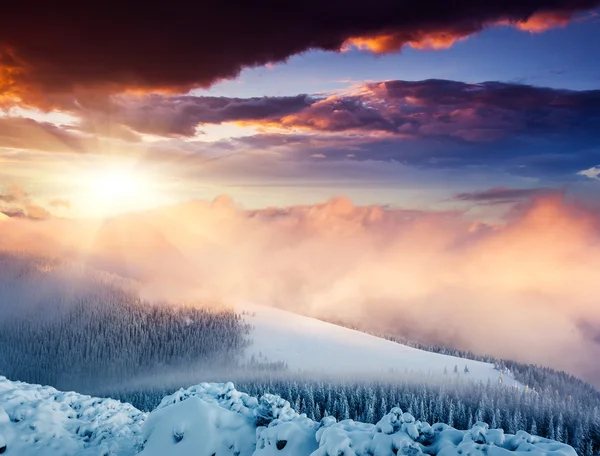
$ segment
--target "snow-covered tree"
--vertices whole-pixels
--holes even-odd
[[[529,432],[530,434],[534,435],[538,435],[537,424],[535,418],[532,418],[531,426]]]

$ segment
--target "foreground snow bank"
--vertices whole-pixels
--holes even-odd
[[[338,422],[332,417],[325,417],[318,423],[296,413],[288,402],[277,396],[267,395],[257,399],[236,391],[231,383],[223,384],[201,384],[165,397],[157,409],[151,413],[144,427],[144,456],[234,455],[275,456],[392,456],[396,454],[454,456],[503,456],[528,454],[532,456],[554,455],[559,456],[576,456],[574,449],[567,445],[518,431],[516,435],[506,434],[501,430],[489,428],[487,424],[478,421],[470,430],[461,431],[440,423],[432,425],[417,420],[410,414],[395,407],[375,425],[346,420]]]
[[[107,456],[111,455],[127,456],[136,454],[139,441],[138,437],[147,415],[128,404],[124,404],[116,400],[95,398],[71,392],[62,392],[50,387],[10,381],[0,376],[0,452],[10,456],[47,456],[82,455]]]
[[[392,456],[396,454],[454,456],[518,456],[527,453],[531,456],[577,456],[570,446],[519,431],[516,435],[504,434],[502,430],[491,430],[486,423],[477,422],[471,430],[461,431],[440,423],[432,425],[418,421],[410,414],[395,407],[375,425],[346,420],[338,422],[331,416],[317,422],[295,412],[288,402],[277,396],[268,394],[255,398],[236,390],[232,384],[203,383],[165,397],[155,411],[148,415],[130,405],[109,399],[99,399],[73,393],[63,393],[52,388],[10,381],[0,376],[0,452],[8,456],[134,456],[284,456]]]
[[[170,407],[159,409],[152,413],[145,424],[143,433],[145,442],[145,447],[141,454],[145,456],[186,455],[227,455],[252,456],[255,444],[255,427],[243,415],[230,411],[196,396],[175,404]]]
[[[487,424],[478,421],[470,430],[460,431],[441,423],[431,425],[414,420],[413,416],[396,407],[376,425],[357,423],[347,420],[336,423],[326,424],[318,430],[316,436],[320,447],[311,456],[387,456],[392,454],[454,456],[462,455],[477,456],[500,456],[529,454],[533,456],[552,455],[574,456],[576,452],[570,446],[531,435],[521,430],[516,435],[504,434],[502,430],[490,430]]]

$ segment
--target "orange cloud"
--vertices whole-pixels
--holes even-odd
[[[421,50],[438,50],[450,48],[454,43],[465,39],[470,35],[491,26],[506,25],[513,26],[520,30],[535,33],[540,33],[550,29],[563,27],[573,20],[575,11],[560,10],[558,11],[543,11],[534,13],[525,20],[517,21],[510,19],[503,19],[474,25],[464,28],[447,29],[404,32],[387,32],[370,35],[358,36],[350,38],[344,43],[342,50],[348,50],[354,48],[380,54],[399,52],[406,46]]]
[[[408,37],[406,33],[393,33],[370,36],[355,37],[351,38],[345,42],[343,49],[347,50],[353,48],[364,50],[379,54],[393,53],[398,52],[407,45],[415,49],[424,50],[437,50],[446,49],[452,46],[458,40],[466,39],[466,36],[448,31],[437,31],[433,32],[417,32]]]
[[[514,26],[520,30],[527,31],[534,33],[540,33],[550,29],[562,27],[566,26],[573,18],[573,13],[569,12],[540,12],[533,15],[525,21],[515,23]]]
[[[23,72],[23,68],[16,58],[13,50],[6,46],[2,46],[0,43],[0,108],[7,107],[19,102],[21,98],[22,87],[19,80],[21,79]]]

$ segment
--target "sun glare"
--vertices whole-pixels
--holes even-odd
[[[105,215],[146,208],[156,203],[157,195],[154,181],[149,173],[136,167],[120,166],[102,167],[95,170],[82,173],[79,187],[80,193],[77,198],[85,208],[86,213],[101,215]]]
[[[91,179],[90,184],[92,192],[95,198],[102,199],[113,200],[117,198],[131,198],[138,197],[142,194],[145,183],[139,176],[127,171],[119,170],[98,174]]]

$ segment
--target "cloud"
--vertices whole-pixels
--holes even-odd
[[[0,147],[14,149],[31,149],[48,152],[69,153],[73,152],[78,153],[85,152],[86,148],[86,143],[89,139],[76,134],[66,127],[57,126],[48,122],[39,122],[29,118],[17,117],[0,117]]]
[[[329,181],[342,176],[332,164],[353,161],[354,170],[346,174],[346,178],[371,172],[366,178],[372,181],[383,179],[382,173],[368,167],[374,162],[422,168],[462,170],[466,173],[478,169],[485,174],[500,172],[507,176],[533,177],[547,181],[535,185],[556,186],[556,178],[575,182],[581,170],[590,169],[600,161],[600,90],[573,91],[497,82],[469,83],[445,80],[403,81],[396,80],[359,85],[337,94],[319,98],[303,95],[284,97],[243,98],[125,94],[109,96],[97,94],[79,98],[67,97],[62,100],[62,110],[81,120],[73,125],[58,125],[17,117],[0,118],[0,146],[9,149],[30,149],[53,152],[63,152],[137,155],[150,162],[169,163],[177,167],[186,166],[187,173],[203,172],[204,180],[217,172],[222,179],[264,176],[270,179],[275,175],[308,178],[317,173],[330,172]],[[209,135],[201,136],[202,125],[220,125],[222,136],[238,122],[246,126],[242,135],[215,139]],[[306,165],[312,154],[323,154],[321,171]],[[509,182],[496,181],[488,185],[515,185]],[[152,134],[152,141],[147,141],[143,134]]]
[[[99,5],[92,13],[83,5],[72,5],[68,8],[58,9],[43,2],[16,6],[4,10],[0,18],[0,75],[5,99],[11,96],[30,103],[52,105],[52,95],[75,92],[83,88],[111,92],[121,92],[131,89],[184,93],[193,87],[206,87],[220,79],[235,77],[244,68],[284,61],[290,56],[314,49],[337,51],[351,43],[366,43],[366,47],[376,52],[396,51],[407,45],[415,47],[445,47],[455,39],[468,36],[490,26],[506,23],[537,30],[563,23],[563,19],[596,7],[598,0],[515,0],[483,3],[465,1],[449,5],[444,1],[401,2],[386,0],[366,6],[363,2],[327,3],[312,0],[283,9],[273,9],[270,3],[262,2],[190,6],[188,2],[176,1],[166,9],[157,5],[128,3],[116,10],[110,5]],[[383,38],[386,44],[370,45]],[[81,34],[81,24],[85,24],[85,34]]]
[[[380,54],[397,52],[408,46],[419,50],[430,49],[436,50],[450,48],[454,43],[465,39],[470,35],[487,27],[495,25],[511,25],[520,30],[535,33],[540,33],[553,28],[564,27],[571,21],[577,12],[577,8],[568,8],[561,9],[540,11],[532,14],[524,19],[499,19],[484,23],[475,24],[461,21],[432,29],[426,29],[414,31],[410,34],[403,31],[382,32],[348,39],[345,44],[346,48],[356,48],[370,51]]]
[[[501,187],[495,187],[490,189],[479,191],[460,193],[454,196],[456,200],[486,204],[499,204],[512,203],[530,199],[541,196],[548,195],[562,194],[561,190],[546,188],[527,188],[521,189]]]
[[[300,112],[288,115],[278,121],[283,127],[302,128],[321,131],[328,131],[332,132],[354,130],[363,130],[392,132],[397,131],[397,126],[379,110],[368,105],[365,99],[357,97],[348,97],[332,96],[324,100],[318,101]]]
[[[71,205],[70,201],[66,199],[56,198],[49,201],[49,205],[53,207],[60,208],[60,207],[68,209],[72,206]]]
[[[588,179],[600,180],[600,167],[595,166],[588,169],[580,171],[576,174],[590,178]]]
[[[355,132],[381,136],[394,135],[400,138],[446,138],[476,143],[493,142],[516,136],[543,137],[570,137],[575,133],[583,139],[597,138],[600,127],[600,90],[574,91],[498,82],[468,83],[446,80],[400,81],[401,79],[355,86],[344,93],[321,98],[302,95],[283,97],[241,98],[152,95],[140,96],[127,95],[107,96],[101,103],[96,96],[91,99],[65,100],[62,107],[80,117],[85,124],[103,123],[144,133],[162,136],[194,136],[198,125],[242,122],[247,125],[326,132]]]
[[[121,96],[112,98],[109,120],[113,123],[119,123],[141,133],[165,136],[193,136],[197,133],[195,129],[198,124],[219,124],[227,122],[247,121],[252,122],[263,122],[302,110],[314,102],[306,95],[300,95],[288,97],[234,98],[221,97],[163,96],[155,94],[147,96]]]
[[[455,42],[465,38],[474,32],[472,28],[468,27],[464,29],[459,28],[434,31],[417,31],[411,35],[401,32],[385,33],[368,36],[361,36],[348,39],[345,43],[346,49],[355,48],[366,50],[379,54],[391,53],[399,51],[406,46],[409,46],[416,49],[432,49],[436,50],[445,49],[451,47]]]
[[[33,202],[29,194],[24,191],[19,185],[11,185],[5,189],[4,193],[0,193],[0,212],[10,217],[26,218],[36,220],[48,219],[51,215],[45,208]]]
[[[516,23],[515,25],[518,29],[535,33],[540,33],[552,28],[564,27],[572,20],[573,14],[568,11],[553,11],[549,12],[540,12],[534,14],[526,20]]]
[[[23,220],[1,225],[0,249],[15,249],[83,259],[105,269],[133,274],[144,283],[144,294],[150,297],[189,298],[223,303],[253,302],[280,307],[320,317],[333,318],[434,343],[444,343],[471,350],[565,369],[600,385],[600,371],[596,368],[600,345],[595,342],[598,332],[582,326],[581,321],[600,328],[600,312],[597,305],[597,271],[600,266],[600,212],[592,207],[586,207],[557,195],[537,195],[522,204],[506,221],[492,225],[478,221],[457,210],[440,212],[356,205],[346,197],[337,197],[322,203],[247,211],[226,197],[211,201],[196,201],[115,218],[108,223],[54,219],[33,223]]]
[[[408,137],[452,138],[469,142],[492,142],[519,135],[536,137],[545,136],[571,135],[575,132],[584,136],[597,138],[600,128],[600,90],[580,91],[563,90],[531,86],[513,83],[487,82],[476,84],[445,80],[403,81],[396,80],[356,87],[354,94],[333,96],[316,102],[299,112],[283,117],[281,121],[282,126],[324,131],[365,131],[385,133]]]

